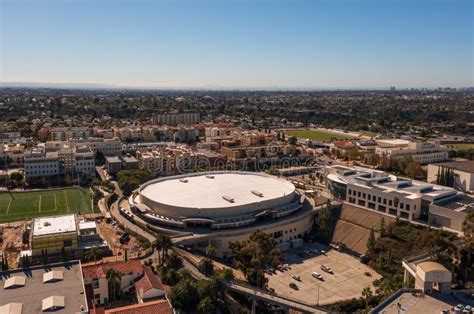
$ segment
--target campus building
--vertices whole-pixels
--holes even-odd
[[[188,111],[190,112],[176,112],[157,114],[152,118],[153,124],[164,125],[169,125],[174,126],[180,124],[188,125],[192,125],[196,124],[200,122],[200,112]]]
[[[349,167],[338,165],[324,167],[324,174],[328,187],[334,197],[369,210],[380,212],[395,217],[399,217],[410,221],[419,220],[428,222],[435,226],[441,226],[457,230],[462,230],[462,224],[466,215],[474,206],[474,198],[459,192],[452,188],[390,175],[382,171],[359,167]]]
[[[186,243],[204,250],[208,243],[212,242],[217,251],[217,256],[224,257],[230,257],[229,243],[238,240],[244,240],[256,230],[261,230],[272,235],[279,246],[285,249],[297,244],[311,228],[314,214],[312,202],[304,196],[299,193],[292,182],[262,173],[220,171],[180,175],[156,179],[143,184],[129,199],[130,206],[135,213],[158,229],[168,231],[172,233],[188,233],[195,231],[199,235],[195,237],[191,236]]]
[[[454,187],[463,191],[466,192],[474,193],[474,160],[467,160],[465,161],[459,161],[430,164],[428,165],[428,169],[427,182],[436,182],[438,176],[440,172],[443,168],[452,170],[454,173]]]
[[[380,156],[384,156],[391,161],[397,161],[406,157],[411,157],[421,164],[426,164],[445,161],[448,157],[447,148],[438,144],[440,143],[416,142],[412,142],[397,139],[393,140],[377,140],[378,145],[374,152]]]
[[[11,314],[16,314],[43,313],[52,312],[60,314],[65,313],[75,313],[84,314],[88,313],[88,306],[86,298],[85,288],[81,269],[81,265],[79,261],[73,261],[71,262],[43,265],[5,271],[0,271],[0,313]]]
[[[68,141],[75,146],[86,146],[90,147],[93,153],[101,152],[103,155],[108,156],[120,155],[122,151],[122,143],[119,139],[113,138],[114,139],[96,138],[91,138],[85,139],[72,139]]]
[[[68,174],[74,177],[89,178],[93,176],[95,172],[95,163],[94,154],[88,146],[73,146],[66,142],[49,142],[45,143],[41,143],[27,151],[24,156],[24,163],[25,177],[27,181],[44,178]]]
[[[51,128],[49,132],[50,138],[53,141],[66,141],[72,139],[88,139],[90,135],[90,129],[87,127],[57,127],[55,128]]]
[[[83,257],[85,251],[93,247],[100,247],[105,255],[109,250],[108,244],[102,240],[101,236],[98,231],[95,222],[78,221],[76,216],[72,214],[66,215],[38,218],[34,219],[30,239],[30,252],[26,253],[31,256],[33,261],[42,259],[46,254],[49,261],[58,261],[63,257],[60,255],[66,253],[69,259],[78,259]]]

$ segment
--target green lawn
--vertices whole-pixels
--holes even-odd
[[[4,192],[0,192],[0,223],[25,220],[29,220],[33,218],[44,216],[51,216],[72,213],[92,213],[91,194],[90,189],[63,189],[59,190],[51,190],[28,192],[12,192],[13,197],[8,193]]]
[[[449,147],[453,146],[455,150],[463,150],[474,149],[474,144],[472,143],[458,143],[456,144],[445,144]]]
[[[374,132],[368,131],[356,131],[365,136],[367,136],[374,137],[378,135],[379,134]]]
[[[319,141],[329,141],[333,139],[340,140],[350,139],[354,137],[349,135],[345,135],[338,133],[334,133],[326,131],[318,130],[313,130],[307,129],[305,130],[297,130],[287,131],[286,134],[288,136],[294,136],[298,138],[314,140]]]

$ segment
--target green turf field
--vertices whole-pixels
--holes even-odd
[[[331,139],[342,140],[346,139],[350,139],[353,137],[349,135],[343,135],[338,133],[334,133],[326,131],[318,130],[312,130],[308,129],[306,130],[297,130],[287,131],[286,134],[288,136],[294,136],[298,138],[305,139],[307,139],[319,141],[330,141]]]
[[[89,189],[63,189],[59,190],[51,190],[28,192],[12,192],[13,197],[8,192],[0,192],[0,223],[27,220],[38,217],[45,216],[51,216],[72,213],[79,213],[83,214],[92,212],[91,193]]]
[[[459,150],[465,150],[474,149],[474,144],[470,143],[458,143],[454,144],[447,144],[448,147],[454,147],[454,149]]]

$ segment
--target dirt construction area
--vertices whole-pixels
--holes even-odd
[[[121,254],[123,250],[127,249],[129,254],[137,253],[140,249],[140,245],[136,238],[131,235],[128,243],[121,244],[119,240],[123,232],[119,227],[114,224],[111,224],[104,221],[99,221],[101,222],[96,222],[101,235],[110,245],[114,254]]]
[[[23,247],[22,243],[22,239],[23,227],[18,225],[14,227],[0,227],[0,231],[1,235],[3,241],[0,244],[0,250],[3,254],[3,255],[7,257],[9,268],[16,268],[18,260],[20,255],[20,251],[28,247]]]
[[[273,288],[277,294],[290,298],[300,300],[307,303],[324,305],[359,297],[363,288],[368,286],[373,288],[372,282],[382,277],[367,266],[359,262],[359,260],[349,255],[334,250],[330,250],[320,244],[315,243],[313,244],[306,244],[300,248],[294,249],[284,253],[285,263],[289,264],[290,269],[282,272],[278,270],[273,275],[267,274],[269,288]],[[326,255],[311,253],[301,257],[299,254],[309,253],[309,250],[327,251]],[[320,268],[323,264],[333,269],[334,274],[327,273]],[[312,272],[316,272],[323,276],[323,280],[318,280],[312,276]],[[300,281],[293,279],[293,275],[300,276]],[[290,287],[290,283],[296,284],[297,289]],[[365,272],[371,273],[369,277]]]

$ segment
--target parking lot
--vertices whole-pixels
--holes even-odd
[[[306,244],[302,247],[284,253],[285,263],[289,263],[290,269],[282,272],[277,270],[273,275],[267,275],[269,288],[273,288],[277,294],[287,297],[296,299],[313,304],[318,304],[318,289],[319,291],[319,305],[328,304],[348,299],[360,297],[362,289],[367,286],[373,287],[372,282],[381,277],[366,265],[360,263],[359,260],[349,255],[341,253],[335,250],[329,250],[320,244],[315,243],[313,244]],[[304,257],[297,255],[314,248],[319,251],[322,249],[328,252],[324,255],[320,254]],[[320,269],[323,264],[332,268],[335,274],[330,274]],[[312,276],[312,272],[316,272],[322,275],[323,281],[317,279]],[[297,285],[298,290],[294,289],[288,285],[293,282]],[[299,281],[292,279],[293,275],[299,276],[301,280]],[[365,272],[369,272],[370,276],[366,276]]]

